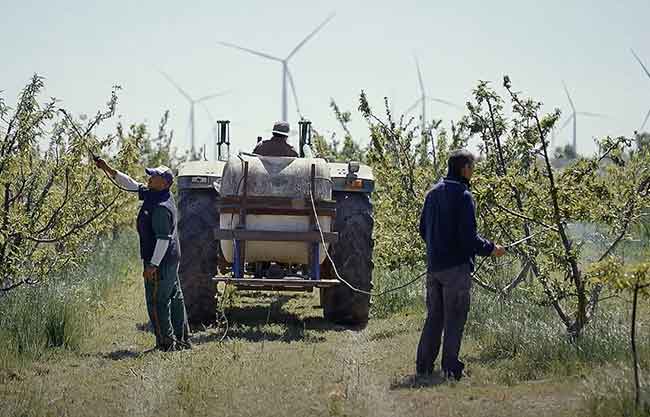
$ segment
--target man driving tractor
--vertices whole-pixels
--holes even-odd
[[[266,140],[259,142],[254,149],[252,153],[262,156],[273,156],[298,157],[298,154],[292,146],[287,143],[287,139],[290,131],[290,127],[289,122],[279,121],[274,124],[272,132],[272,137]]]

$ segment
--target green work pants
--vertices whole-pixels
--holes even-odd
[[[189,335],[189,329],[183,295],[178,275],[179,260],[171,261],[163,260],[159,267],[159,279],[145,280],[145,296],[148,313],[156,336],[156,346],[165,349],[173,348],[176,341],[187,342]]]

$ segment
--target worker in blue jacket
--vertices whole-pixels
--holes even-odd
[[[448,162],[448,174],[427,193],[421,215],[419,231],[422,238],[426,243],[427,253],[427,315],[417,350],[416,371],[418,376],[426,377],[432,374],[434,365],[439,352],[443,333],[441,369],[444,376],[458,380],[462,377],[464,365],[458,358],[464,328],[469,310],[472,279],[475,256],[504,256],[505,249],[480,236],[477,231],[474,200],[469,188],[474,166],[474,156],[468,150],[459,150],[451,153]]]

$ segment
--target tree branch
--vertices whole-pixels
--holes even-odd
[[[518,275],[512,280],[510,284],[509,284],[501,290],[503,293],[508,294],[522,282],[524,281],[530,270],[530,264],[526,263]]]
[[[571,320],[566,314],[559,303],[558,297],[555,296],[550,289],[546,280],[542,275],[537,275],[538,279],[540,282],[549,302],[565,325],[568,329],[572,324]]]
[[[547,224],[543,222],[524,215],[516,212],[505,207],[495,202],[494,201],[494,206],[509,214],[519,218],[527,221],[533,223],[540,225],[547,229],[551,230],[558,233],[558,229],[555,227]]]
[[[118,200],[116,195],[109,204],[85,221],[81,223],[76,225],[68,231],[62,235],[58,237],[54,238],[44,238],[28,236],[23,236],[28,240],[40,243],[55,243],[65,239],[76,232],[82,229],[89,224],[96,220],[112,207]]]
[[[65,207],[68,202],[69,198],[69,168],[66,168],[64,177],[65,179],[65,187],[63,199],[62,203],[54,211],[51,216],[49,220],[44,227],[35,232],[36,235],[39,235],[44,232],[51,228],[60,212]]]
[[[472,281],[474,282],[482,288],[488,291],[493,293],[498,294],[500,293],[499,289],[491,286],[485,282],[484,282],[477,277],[477,274],[473,274],[472,277]]]
[[[554,215],[555,223],[562,242],[566,258],[571,269],[571,276],[576,288],[578,297],[578,311],[576,317],[576,321],[577,333],[583,328],[587,320],[587,301],[579,267],[572,249],[572,243],[567,234],[562,221],[562,215],[559,204],[558,192],[548,152],[548,146],[542,126],[536,111],[530,110],[523,104],[517,95],[511,89],[509,85],[505,86],[514,102],[520,107],[520,111],[525,115],[534,119],[542,146],[547,178],[549,183],[549,193]]]

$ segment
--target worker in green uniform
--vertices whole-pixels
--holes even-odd
[[[187,318],[182,291],[178,275],[178,269],[181,254],[177,230],[177,213],[173,197],[169,189],[173,182],[173,173],[168,167],[162,166],[144,169],[149,178],[147,185],[137,182],[127,175],[110,167],[104,160],[97,158],[96,166],[103,170],[122,188],[127,191],[137,192],[142,203],[137,219],[137,228],[140,244],[140,253],[144,267],[143,273],[146,303],[150,320],[156,335],[156,349],[167,351],[191,348]]]

